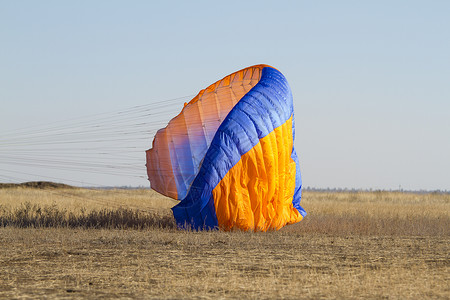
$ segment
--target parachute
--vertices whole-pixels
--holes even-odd
[[[172,198],[181,200],[172,210],[178,227],[195,229],[250,230],[258,231],[277,230],[288,224],[299,222],[307,213],[300,205],[302,184],[298,158],[293,144],[295,133],[293,104],[291,91],[286,79],[278,70],[267,65],[255,65],[230,74],[201,91],[190,102],[185,104],[181,112],[169,122],[165,128],[158,130],[153,141],[152,148],[146,151],[147,172],[151,188],[162,194]]]

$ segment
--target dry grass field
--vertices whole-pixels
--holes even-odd
[[[288,226],[277,232],[260,233],[246,232],[189,232],[176,230],[170,215],[170,209],[176,202],[148,190],[96,190],[61,188],[35,188],[12,187],[0,189],[0,298],[108,298],[237,298],[272,299],[373,298],[415,299],[419,298],[450,299],[450,195],[437,193],[423,194],[392,192],[327,193],[323,192],[304,192],[302,204],[309,214],[302,222]]]

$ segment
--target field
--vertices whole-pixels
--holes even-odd
[[[438,193],[419,194],[394,192],[359,192],[349,193],[304,192],[302,204],[309,214],[302,222],[288,226],[277,232],[189,232],[176,230],[169,211],[176,202],[148,190],[93,190],[64,187],[9,187],[0,189],[0,298],[243,298],[267,299],[286,298],[294,299],[341,298],[394,298],[398,299],[437,298],[450,299],[450,195]]]

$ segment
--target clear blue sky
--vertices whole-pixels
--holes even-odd
[[[393,189],[450,189],[450,1],[198,1],[3,1],[0,5],[0,135],[16,128],[120,109],[193,94],[229,73],[251,65],[262,63],[274,66],[286,76],[293,92],[296,117],[296,147],[299,154],[304,185],[314,187]],[[92,182],[121,185],[122,181],[101,182],[98,174],[78,175]],[[145,180],[131,181],[123,179],[123,184],[146,185]]]

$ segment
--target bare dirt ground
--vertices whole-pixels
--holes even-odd
[[[363,298],[389,298],[400,299],[435,298],[450,299],[450,259],[449,196],[440,194],[426,194],[422,195],[384,192],[368,193],[311,193],[304,193],[303,205],[309,214],[301,223],[288,226],[277,232],[260,233],[246,232],[187,232],[169,228],[148,227],[140,230],[129,229],[39,228],[0,227],[0,298],[10,299],[27,298],[69,299],[74,298],[128,298],[132,299],[153,298],[204,298],[305,299],[336,298],[340,299]],[[17,206],[16,199],[47,199],[39,189],[39,197],[32,197],[34,192],[18,190],[0,193],[0,204],[5,212]],[[148,194],[142,191],[121,192],[125,203],[138,194],[136,205]],[[114,192],[93,191],[95,197],[105,199]],[[14,193],[22,196],[14,199]],[[148,207],[160,207],[152,203]],[[160,206],[161,211],[168,208]],[[119,202],[120,196],[113,201]]]

